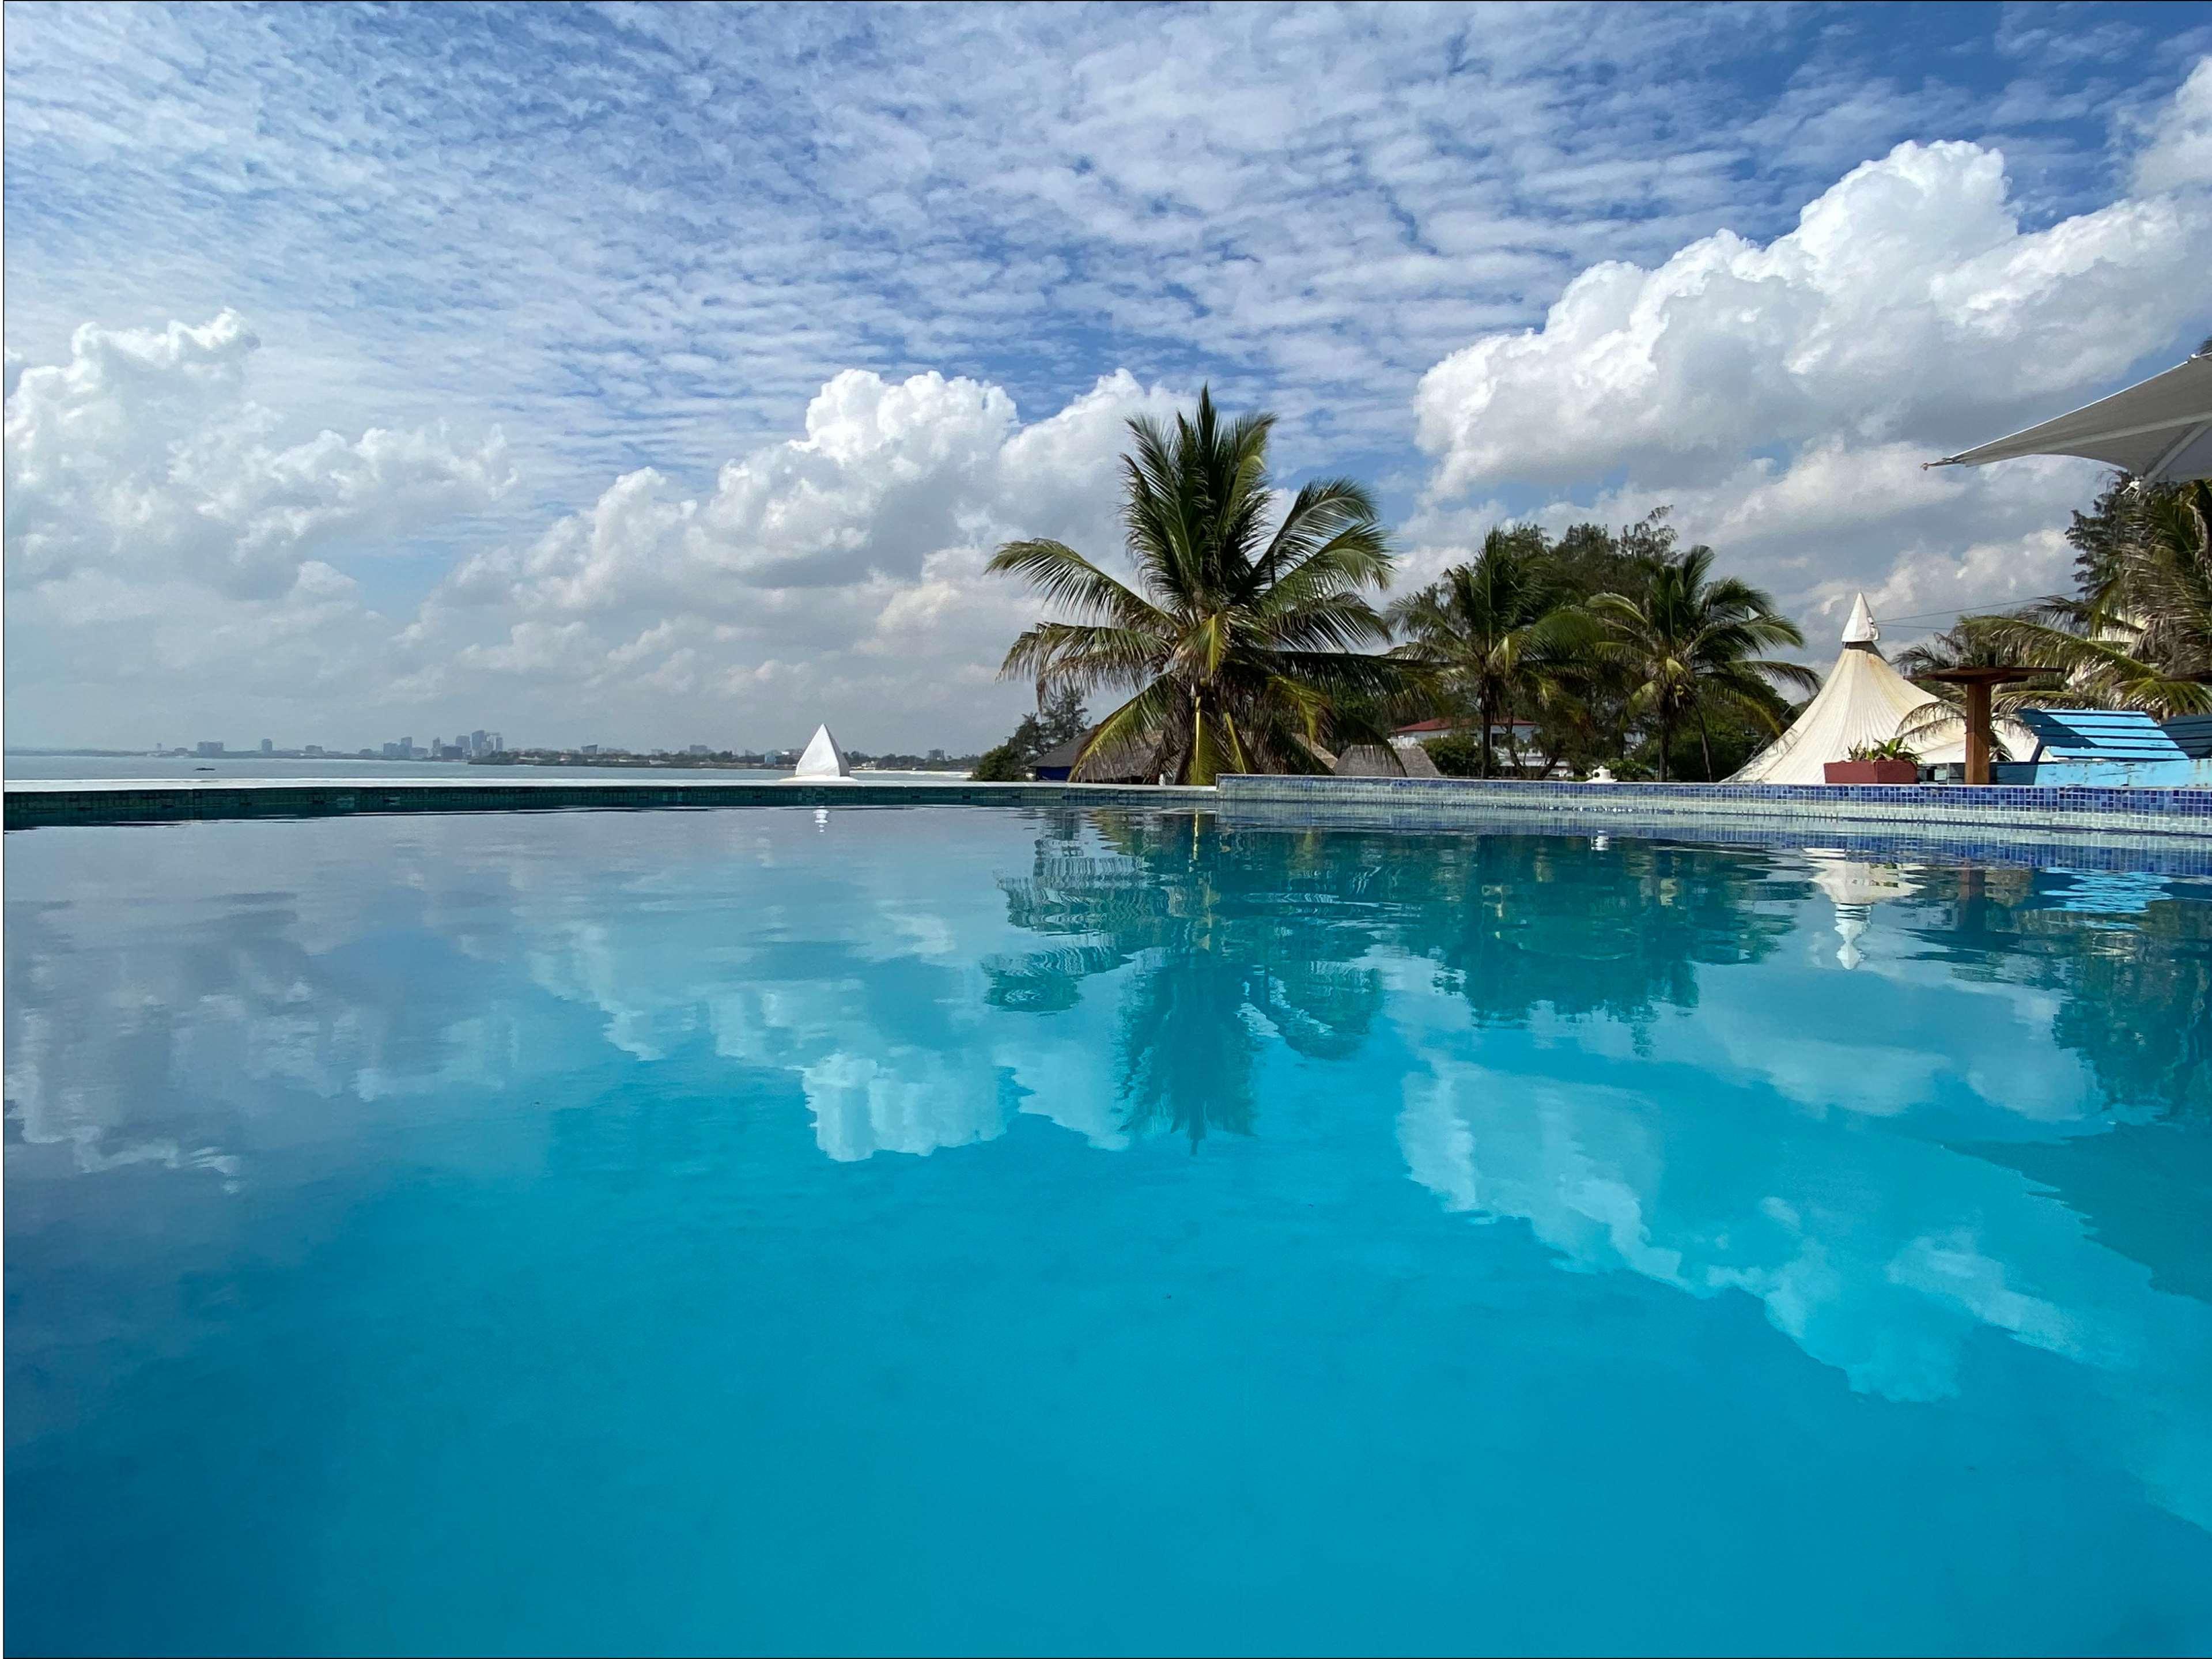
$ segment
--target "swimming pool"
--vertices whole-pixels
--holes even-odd
[[[2212,879],[2148,869],[1880,856],[1626,837],[1304,830],[1174,813],[778,808],[33,830],[7,837],[6,1602],[11,1650],[2192,1650],[2212,1636]]]

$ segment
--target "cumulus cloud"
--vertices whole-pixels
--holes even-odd
[[[1824,659],[1858,591],[1867,591],[1877,617],[1919,619],[1885,634],[1893,646],[1947,623],[1948,612],[2023,601],[2066,586],[2075,554],[2063,536],[2069,509],[2084,502],[2098,475],[2093,464],[2070,460],[2026,460],[2001,470],[1926,469],[1930,449],[1908,443],[1861,445],[1834,439],[1805,445],[1784,458],[1756,457],[1708,480],[1668,483],[1665,472],[1517,514],[1496,499],[1424,509],[1413,522],[1414,570],[1424,574],[1472,548],[1486,526],[1513,518],[1532,519],[1556,532],[1579,520],[1625,525],[1664,506],[1687,537],[1723,550],[1729,569],[1748,574],[1774,592],[1806,628],[1811,656]]]
[[[520,740],[581,742],[585,723],[609,740],[659,741],[674,708],[687,730],[731,745],[794,741],[791,728],[825,717],[880,745],[982,739],[1027,694],[994,681],[1005,646],[1033,616],[1025,595],[981,569],[993,545],[1015,534],[1061,535],[1110,560],[1117,550],[1117,462],[1131,416],[1171,412],[1176,395],[1117,370],[1051,416],[1024,424],[1003,387],[931,371],[899,379],[848,369],[820,387],[797,434],[729,459],[705,494],[688,494],[653,467],[620,476],[586,507],[556,516],[527,541],[465,556],[411,615],[382,615],[355,574],[314,554],[344,544],[352,553],[479,509],[513,482],[497,434],[471,450],[435,432],[275,440],[278,417],[246,395],[253,334],[228,312],[209,324],[149,332],[81,327],[68,365],[31,368],[8,407],[10,616],[27,712],[127,710],[135,732],[150,704],[209,720],[243,705],[262,727],[316,703],[391,710],[404,727],[495,721]]]
[[[804,436],[766,447],[723,465],[712,495],[687,499],[659,471],[645,468],[617,480],[588,511],[563,518],[517,561],[498,556],[465,566],[454,579],[459,590],[485,592],[487,574],[507,567],[506,591],[530,606],[595,614],[623,604],[675,599],[713,607],[718,597],[756,588],[840,587],[873,575],[914,576],[930,551],[962,536],[961,517],[992,495],[989,475],[1016,416],[1012,400],[998,387],[931,372],[894,384],[869,371],[848,370],[831,379],[807,407]]]
[[[194,581],[241,600],[274,599],[293,587],[331,544],[373,536],[398,537],[494,501],[513,481],[496,430],[472,448],[459,445],[444,431],[369,429],[349,440],[331,430],[289,444],[276,437],[277,416],[247,395],[248,362],[259,343],[237,314],[227,310],[203,326],[173,322],[161,331],[78,327],[66,362],[23,368],[5,401],[6,533],[10,583],[33,590],[96,572],[155,582]]]
[[[2212,184],[2212,57],[2199,62],[2169,106],[2160,112],[2134,169],[2135,189],[2148,193]]]
[[[1826,437],[1943,439],[2109,378],[2171,342],[2192,310],[2209,306],[2200,276],[2212,263],[2212,217],[2200,200],[2128,199],[2038,231],[2025,231],[2006,184],[2003,156],[1971,143],[1905,143],[1853,171],[1803,209],[1796,229],[1762,246],[1725,230],[1692,242],[1652,270],[1616,261],[1594,266],[1572,280],[1537,330],[1486,336],[1443,360],[1423,377],[1416,398],[1420,445],[1439,460],[1434,489],[1447,495],[1486,481],[1571,482],[1664,465],[1685,475],[1726,466],[1748,450]]]
[[[2067,582],[2066,515],[2094,488],[2094,464],[2056,459],[1966,471],[1924,471],[1926,460],[2094,397],[2163,352],[2183,350],[2212,314],[2212,204],[2185,159],[2212,83],[2208,62],[2154,122],[2136,178],[2143,192],[2032,229],[2008,185],[2004,155],[1972,143],[1906,143],[1852,170],[1804,207],[1795,228],[1763,244],[1724,230],[1694,240],[1655,266],[1601,262],[1571,281],[1539,328],[1485,334],[1431,368],[1415,395],[1419,442],[1435,463],[1412,533],[1425,568],[1459,555],[1490,521],[1523,515],[1559,528],[1578,518],[1622,522],[1669,503],[1684,533],[1719,547],[1806,619],[1816,655],[1857,587],[1869,589],[1878,610],[1940,627],[1943,612],[2026,599]]]
[[[835,375],[808,405],[803,434],[726,462],[709,495],[689,497],[650,468],[618,478],[590,508],[562,518],[526,546],[476,555],[458,568],[407,635],[416,651],[450,650],[455,670],[640,696],[670,691],[719,701],[733,712],[759,703],[885,722],[884,696],[932,715],[946,698],[971,702],[1030,612],[1020,592],[981,571],[992,546],[1015,535],[1060,536],[1109,562],[1118,556],[1117,465],[1131,416],[1170,413],[1176,397],[1119,370],[1051,416],[1024,426],[1002,387],[932,371],[895,381],[863,369]]]

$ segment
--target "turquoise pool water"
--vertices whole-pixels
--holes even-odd
[[[6,840],[6,1616],[14,1651],[1392,1650],[2191,1651],[2212,1641],[2212,881],[2184,876],[1580,837],[1227,828],[1211,819],[935,808],[402,817],[32,831]]]

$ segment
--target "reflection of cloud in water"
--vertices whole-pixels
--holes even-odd
[[[239,1176],[254,1139],[298,1132],[271,1115],[288,1095],[366,1103],[472,1086],[498,1087],[516,1071],[511,1033],[497,1009],[478,1011],[443,993],[460,973],[458,960],[431,956],[406,965],[361,949],[362,929],[338,927],[326,911],[311,925],[289,892],[239,895],[190,906],[181,924],[158,936],[112,936],[113,913],[73,902],[11,907],[9,927],[7,1101],[27,1145],[69,1145],[77,1166],[88,1172],[149,1163]],[[105,878],[125,912],[160,895],[132,891],[145,872],[119,868]],[[309,950],[302,938],[319,935],[325,948]]]
[[[881,1150],[921,1155],[941,1148],[993,1139],[1003,1131],[1004,1119],[997,1076],[947,1066],[945,1056],[908,1048],[896,1048],[872,1054],[839,1050],[805,1066],[801,1073],[818,1146],[832,1159],[854,1162]]]
[[[1983,1332],[2062,1357],[2096,1380],[2130,1440],[2126,1455],[2165,1504],[2202,1526],[2212,1522],[2212,1308],[2150,1288],[2144,1269],[2094,1241],[2080,1218],[2012,1170],[1904,1134],[1856,1132],[1847,1121],[1778,1113],[1757,1089],[1722,1085],[1662,1097],[1601,1080],[1572,1084],[1528,1070],[1475,1065],[1437,1048],[1407,1080],[1397,1133],[1411,1176],[1453,1210],[1480,1220],[1518,1219],[1574,1269],[1630,1272],[1701,1298],[1735,1291],[1759,1299],[1771,1323],[1814,1358],[1842,1372],[1856,1389],[1906,1402],[1953,1396],[1969,1346]]]
[[[2139,917],[2153,902],[2169,896],[2169,878],[2154,873],[2139,872],[2069,871],[2051,872],[2064,878],[2053,884],[2043,901],[2048,908],[2092,915],[2116,917]]]
[[[1101,1010],[1077,1009],[1044,1030],[1006,1029],[987,1004],[982,963],[1008,942],[998,890],[985,878],[969,890],[918,896],[893,861],[816,855],[811,846],[778,859],[774,907],[735,910],[715,891],[690,891],[690,902],[628,908],[618,926],[579,915],[526,915],[520,922],[532,982],[560,1000],[597,1010],[605,1041],[639,1060],[659,1060],[705,1034],[721,1060],[787,1072],[800,1083],[822,1152],[841,1163],[889,1152],[918,1156],[997,1138],[1015,1112],[1044,1117],[1103,1146],[1119,1145],[1110,1087],[1096,1060],[1110,1042]],[[696,871],[647,878],[640,886],[679,891]]]
[[[1869,1117],[1896,1116],[1941,1103],[1988,1119],[1990,1133],[2004,1136],[2109,1115],[2106,1098],[2083,1056],[2053,1042],[2053,1028],[2066,999],[2051,990],[1995,977],[1964,977],[1950,963],[1908,949],[1911,941],[1900,933],[1852,972],[1829,968],[1825,950],[1786,952],[1755,967],[1712,965],[1702,972],[1697,1017],[1661,1019],[1644,1035],[1649,1056],[1729,1076],[1755,1075],[1796,1103],[1817,1112],[1844,1111]],[[1559,1040],[1584,1047],[1604,1040],[1598,1027],[1560,1021],[1548,1024]],[[1804,939],[1819,939],[1809,909]]]

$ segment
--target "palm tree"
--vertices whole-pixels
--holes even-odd
[[[1474,561],[1449,568],[1437,582],[1394,604],[1388,615],[1395,628],[1410,636],[1396,654],[1433,669],[1478,714],[1482,731],[1478,774],[1493,775],[1492,732],[1500,715],[1550,705],[1562,698],[1574,654],[1589,641],[1589,623],[1538,537],[1493,526]]]
[[[2179,489],[2139,491],[2099,560],[2093,581],[2081,598],[2049,598],[2012,615],[1966,617],[1959,629],[1979,650],[2064,672],[2068,683],[2063,692],[2034,699],[2145,711],[2159,718],[2212,711],[2212,483],[2198,481]]]
[[[1209,785],[1224,770],[1312,772],[1326,769],[1326,749],[1386,738],[1371,710],[1403,690],[1407,666],[1359,648],[1385,644],[1389,630],[1364,593],[1387,586],[1393,560],[1371,496],[1350,479],[1319,480],[1299,488],[1272,535],[1267,524],[1275,500],[1266,464],[1273,416],[1255,413],[1224,423],[1204,390],[1194,417],[1177,416],[1171,428],[1145,418],[1130,422],[1134,450],[1122,458],[1126,541],[1137,583],[1127,585],[1061,542],[1034,538],[1002,544],[987,568],[1023,577],[1070,619],[1043,621],[1023,634],[1006,654],[1001,676],[1031,675],[1040,690],[1133,690],[1092,732],[1074,771],[1083,776],[1091,758],[1135,747],[1147,757],[1146,774]]]
[[[1603,630],[1598,653],[1638,683],[1628,708],[1656,721],[1659,741],[1658,777],[1665,781],[1673,734],[1683,717],[1697,718],[1708,778],[1713,770],[1705,710],[1712,704],[1734,705],[1779,733],[1776,680],[1807,693],[1817,689],[1820,678],[1807,667],[1754,654],[1778,646],[1802,646],[1801,630],[1776,611],[1771,596],[1733,577],[1711,580],[1714,552],[1703,545],[1655,565],[1641,593],[1600,593],[1586,606]]]
[[[1306,832],[1252,834],[1103,814],[1097,826],[1107,844],[1102,857],[1066,832],[1039,839],[1030,875],[1000,878],[1012,925],[1060,941],[1033,954],[985,958],[990,1003],[1015,1012],[1049,1013],[1073,1006],[1091,978],[1128,969],[1104,983],[1120,1004],[1116,1053],[1127,1132],[1170,1126],[1196,1146],[1212,1128],[1249,1133],[1257,1108],[1254,1074],[1265,1030],[1310,1059],[1342,1060],[1357,1052],[1383,1003],[1382,975],[1365,958],[1384,939],[1393,908],[1366,887],[1376,867],[1371,860],[1332,858],[1323,841]]]
[[[1935,634],[1899,653],[1892,664],[1901,675],[1929,696],[1929,701],[1903,716],[1896,736],[1909,746],[1920,747],[1955,738],[1966,720],[1965,692],[1960,685],[1929,678],[1930,675],[1952,668],[2008,665],[2014,659],[1973,627],[1974,618],[1962,617],[1949,629]],[[2086,700],[2073,690],[2033,683],[2016,683],[1992,688],[1991,713],[2000,723],[2011,719],[2022,706],[2081,706]],[[2007,744],[2001,727],[1994,735],[1998,758],[2006,758]]]

